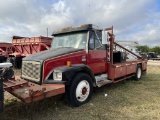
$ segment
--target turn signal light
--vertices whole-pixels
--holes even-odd
[[[71,61],[67,61],[67,66],[70,67],[71,67],[72,63],[71,65]]]

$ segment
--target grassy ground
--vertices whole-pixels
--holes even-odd
[[[150,120],[155,119],[160,120],[160,67],[156,66],[149,66],[147,75],[139,81],[129,80],[120,83],[104,86],[105,87],[95,89],[92,99],[90,102],[84,105],[77,108],[73,108],[68,106],[63,96],[64,95],[50,98],[37,102],[30,104],[25,104],[19,101],[11,101],[12,104],[6,104],[4,113],[0,114],[0,120],[76,120],[132,120]],[[107,95],[105,98],[105,93]]]

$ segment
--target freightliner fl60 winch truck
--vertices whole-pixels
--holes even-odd
[[[109,28],[102,29],[98,27],[91,24],[85,24],[75,27],[67,27],[53,32],[54,40],[52,43],[51,49],[31,55],[27,57],[23,58],[22,65],[21,76],[5,80],[2,75],[3,85],[3,90],[7,91],[21,100],[27,103],[29,103],[43,99],[49,97],[54,96],[65,93],[68,104],[72,106],[77,107],[88,102],[91,98],[93,91],[94,87],[100,87],[104,85],[112,83],[116,83],[132,77],[136,80],[140,79],[142,74],[146,72],[147,68],[147,60],[144,59],[120,45],[114,41],[113,27]],[[136,59],[127,59],[128,53],[136,57]],[[6,76],[7,74],[7,70],[10,70],[8,74],[12,74],[13,73],[10,69],[6,69]],[[1,104],[2,106],[3,101],[2,99]]]

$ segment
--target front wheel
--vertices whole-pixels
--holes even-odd
[[[74,107],[77,107],[86,103],[90,100],[92,95],[93,89],[93,84],[91,79],[90,76],[84,73],[79,73],[77,74],[76,74],[72,81],[70,85],[66,87],[66,97],[69,104]]]
[[[135,80],[139,80],[141,78],[142,74],[142,69],[140,64],[137,65],[136,73],[134,77]]]

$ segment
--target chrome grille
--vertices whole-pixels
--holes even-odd
[[[40,81],[40,62],[32,61],[23,61],[22,64],[22,78],[25,78],[36,82]]]

